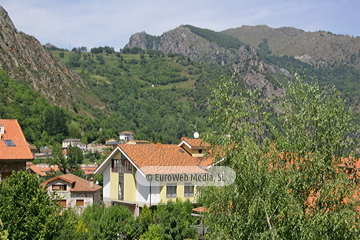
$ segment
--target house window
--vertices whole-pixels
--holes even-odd
[[[132,164],[127,159],[123,159],[123,156],[122,159],[113,159],[112,162],[112,172],[125,173],[132,173]]]
[[[184,197],[193,197],[194,195],[194,185],[193,185],[190,183],[185,183],[184,188]]]
[[[67,203],[66,200],[53,200],[52,202],[56,203],[54,204],[59,204],[61,206],[65,208],[67,207]]]
[[[84,200],[82,199],[77,199],[76,202],[76,206],[84,206]]]
[[[120,172],[121,166],[121,159],[113,159],[112,162],[112,172]]]
[[[177,188],[176,184],[170,184],[166,186],[166,194],[167,198],[176,198],[177,194]]]
[[[132,171],[132,163],[131,165],[130,161],[126,160],[124,160],[124,163],[125,167],[124,172],[129,173],[133,172]]]
[[[52,185],[52,191],[66,191],[67,189],[67,185]]]
[[[123,173],[119,173],[119,178],[118,193],[118,199],[120,200],[124,200],[124,175]]]
[[[7,146],[16,146],[12,140],[3,140]]]

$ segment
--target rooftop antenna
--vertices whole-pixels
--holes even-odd
[[[197,132],[194,133],[194,138],[197,138],[195,139],[199,138],[199,133]]]

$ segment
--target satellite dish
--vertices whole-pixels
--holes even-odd
[[[194,133],[194,138],[199,138],[199,133],[197,132]]]

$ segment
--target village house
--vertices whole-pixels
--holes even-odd
[[[50,196],[54,193],[58,199],[54,200],[60,204],[65,208],[78,208],[83,209],[94,204],[100,204],[100,191],[102,187],[94,183],[93,178],[89,181],[69,173],[67,174],[58,176],[50,179],[41,184],[47,189]]]
[[[165,202],[179,198],[183,200],[187,199],[196,204],[196,183],[189,181],[181,183],[174,181],[157,181],[154,179],[147,185],[141,184],[147,174],[156,174],[160,175],[169,174],[183,174],[185,166],[187,173],[205,173],[205,168],[212,164],[212,159],[206,156],[208,145],[203,144],[201,139],[190,139],[183,137],[180,145],[168,144],[121,144],[116,147],[96,170],[94,174],[103,174],[103,200],[106,205],[125,205],[137,216],[142,208],[145,204],[150,207],[156,206],[161,202]],[[151,170],[147,169],[146,166],[155,167]],[[165,171],[163,167],[168,167]]]
[[[119,142],[114,139],[110,139],[106,141],[104,145],[109,148],[113,149],[117,148],[115,147],[121,143]]]
[[[26,170],[26,162],[30,162],[34,160],[34,156],[30,149],[30,147],[26,140],[19,124],[17,120],[13,119],[0,119],[0,179],[5,179],[10,176],[12,171]]]
[[[121,143],[125,143],[126,142],[134,139],[134,133],[128,131],[124,131],[119,133],[119,138]]]
[[[83,164],[79,166],[81,167],[80,168],[84,171],[84,175],[86,176],[90,175],[94,175],[95,172],[97,168],[97,164],[93,164],[85,165],[87,164]]]
[[[45,163],[37,164],[28,163],[27,169],[26,170],[28,174],[35,174],[40,178],[44,178],[52,174],[57,171],[59,171],[59,169],[57,165],[50,165]]]
[[[55,172],[59,171],[59,169],[57,165],[50,165],[46,163],[44,163],[36,164],[36,165],[29,162],[28,164],[27,162],[27,167],[26,171],[30,174],[35,174],[39,177],[41,178],[45,178]],[[84,174],[86,178],[90,178],[94,173],[97,168],[97,164],[91,164],[85,165],[87,164],[81,164],[80,167],[84,172]]]
[[[65,139],[64,141],[63,139],[62,145],[62,149],[65,155],[66,153],[66,151],[69,146],[75,147],[79,147],[82,151],[86,151],[86,145],[85,143],[81,143],[81,140],[79,139]]]

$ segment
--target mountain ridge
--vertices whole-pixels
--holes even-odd
[[[316,66],[331,66],[343,64],[348,64],[360,69],[360,37],[354,37],[347,35],[339,35],[326,31],[307,32],[303,30],[291,27],[272,28],[266,25],[249,26],[243,25],[242,27],[234,28],[221,31],[222,33],[238,38],[239,40],[256,48],[260,44],[266,39],[268,45],[273,55],[281,56],[282,55],[294,56],[298,59]]]
[[[103,104],[93,94],[89,94],[90,92],[80,77],[72,70],[67,68],[63,63],[49,51],[44,48],[36,38],[17,30],[5,9],[0,6],[0,68],[8,72],[9,76],[15,80],[22,80],[28,83],[37,91],[55,105],[61,106],[73,111],[72,106],[77,100],[76,96],[80,96],[86,101],[90,102],[94,105],[102,106]],[[83,114],[89,114],[85,112]]]

